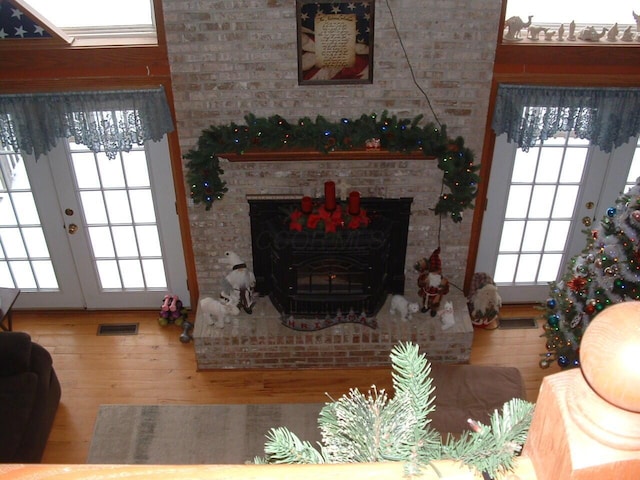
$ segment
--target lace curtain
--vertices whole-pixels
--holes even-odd
[[[134,144],[142,145],[147,139],[157,141],[174,128],[164,89],[161,87],[157,89],[140,90],[30,94],[0,95],[0,142],[5,148],[10,147],[15,151],[24,151],[38,158],[55,146],[59,138],[73,138],[75,142],[86,146],[96,153],[102,151],[110,158],[115,158],[118,152],[130,150]]]
[[[499,85],[492,127],[497,135],[506,133],[509,142],[514,142],[525,151],[539,142],[554,136],[558,132],[574,132],[577,137],[588,140],[605,152],[609,152],[640,133],[640,88],[579,88],[509,85]]]

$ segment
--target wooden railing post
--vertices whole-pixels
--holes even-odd
[[[597,479],[636,480],[640,478],[640,302],[624,302],[607,308],[597,315],[588,327],[580,344],[581,368],[548,376],[543,380],[530,430],[523,452],[533,463],[538,480],[586,480]]]

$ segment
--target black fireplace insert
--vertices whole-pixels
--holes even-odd
[[[262,295],[268,295],[279,312],[286,316],[319,318],[352,313],[369,316],[375,315],[383,305],[388,294],[404,293],[404,270],[411,198],[392,199],[363,198],[361,204],[371,221],[367,227],[353,230],[346,229],[328,233],[320,230],[291,231],[288,225],[289,214],[300,205],[298,200],[249,199],[250,209],[254,274],[256,278],[256,290]]]

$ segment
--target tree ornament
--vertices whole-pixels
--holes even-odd
[[[612,217],[611,218],[615,216],[617,212],[617,210],[615,207],[612,207],[608,208],[606,213],[608,217]]]

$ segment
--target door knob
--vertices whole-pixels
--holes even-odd
[[[587,226],[587,227],[591,226],[592,222],[592,221],[591,217],[585,216],[582,220],[583,225]]]
[[[72,235],[76,233],[78,229],[78,227],[76,224],[72,223],[73,224],[69,224],[68,229],[69,234],[73,234]]]
[[[591,210],[592,209],[595,207],[595,203],[591,201],[588,201],[585,205],[587,209]]]

